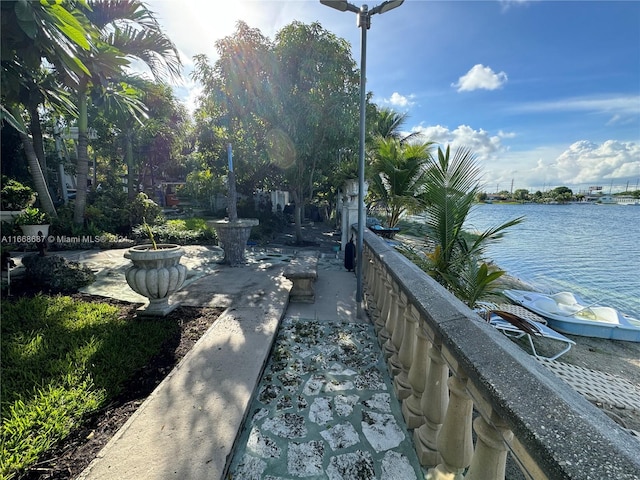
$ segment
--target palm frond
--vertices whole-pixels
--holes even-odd
[[[181,63],[177,49],[170,39],[159,30],[145,29],[139,29],[131,25],[127,25],[122,28],[116,26],[106,39],[106,42],[118,49],[126,56],[138,58],[148,65],[154,78],[161,80],[172,78],[179,78],[181,74]]]
[[[86,13],[87,18],[96,26],[100,29],[102,29],[110,25],[132,22],[151,29],[159,29],[159,25],[152,11],[148,9],[144,2],[137,0],[92,0],[88,2],[89,9]]]

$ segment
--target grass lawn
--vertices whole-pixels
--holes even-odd
[[[66,436],[90,414],[104,407],[120,392],[125,381],[159,352],[163,343],[179,332],[179,324],[161,319],[133,319],[120,317],[118,307],[109,304],[81,301],[65,296],[39,296],[2,302],[1,351],[1,432],[0,479],[7,480],[13,478],[27,467],[35,463],[41,455]]]

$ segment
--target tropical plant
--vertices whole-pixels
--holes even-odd
[[[120,100],[117,105],[134,116],[144,114],[143,106],[138,98],[138,94],[129,84],[119,81],[123,73],[123,68],[129,64],[132,58],[141,60],[149,67],[153,76],[158,79],[180,76],[181,64],[177,48],[162,31],[152,11],[147,8],[146,4],[138,0],[92,0],[85,14],[98,33],[93,40],[95,46],[80,58],[90,71],[81,76],[75,87],[78,104],[78,136],[77,183],[82,187],[87,185],[88,169],[88,115],[87,110],[89,93],[93,87],[103,96],[114,95]],[[83,223],[86,204],[86,188],[77,188],[74,216],[74,223]]]
[[[44,225],[50,222],[50,216],[45,212],[36,207],[27,207],[22,213],[15,217],[14,222],[17,226],[26,225]]]
[[[462,263],[459,264],[455,275],[446,274],[444,277],[449,288],[456,296],[464,301],[470,308],[474,308],[478,302],[490,296],[498,296],[502,288],[495,283],[505,272],[498,269],[491,269],[490,266],[475,255],[470,255],[462,259]]]
[[[144,193],[140,191],[131,203],[129,211],[129,220],[132,227],[146,223],[153,225],[164,222],[164,220],[161,207],[160,207]]]
[[[197,169],[189,173],[186,177],[186,183],[184,187],[184,193],[193,199],[199,205],[207,208],[212,211],[215,209],[215,201],[217,193],[225,192],[224,177],[219,175],[214,175],[210,168],[204,168],[202,169]]]
[[[25,208],[31,204],[34,200],[34,191],[29,187],[13,179],[2,176],[2,188],[0,192],[0,210],[20,210]]]
[[[81,12],[68,9],[71,3],[59,1],[2,1],[1,5],[2,55],[1,89],[2,97],[1,119],[11,125],[18,131],[36,190],[43,208],[54,217],[56,212],[43,171],[44,155],[39,114],[44,103],[59,111],[73,114],[75,110],[67,92],[62,87],[58,77],[68,78],[70,82],[76,81],[80,75],[88,74],[88,69],[80,59],[80,52],[90,49],[90,27]],[[74,5],[86,6],[85,0],[79,0]],[[47,67],[43,68],[45,58]]]
[[[271,118],[274,126],[282,132],[281,137],[287,140],[290,147],[285,150],[294,161],[285,171],[289,190],[292,194],[295,206],[296,241],[302,242],[301,222],[304,205],[313,195],[315,183],[322,171],[332,169],[337,161],[333,151],[338,147],[351,144],[357,133],[357,117],[353,114],[357,110],[359,75],[348,43],[322,28],[319,23],[306,25],[296,21],[277,32],[274,50],[278,70],[274,76],[278,102]]]
[[[371,205],[375,208],[382,208],[385,212],[387,226],[391,228],[395,227],[405,212],[417,213],[423,210],[423,204],[420,197],[423,192],[426,168],[431,157],[430,148],[433,142],[419,143],[405,143],[392,137],[387,138],[379,137],[375,141],[375,147],[372,152],[373,161],[371,166],[372,174],[370,178],[370,191]]]
[[[251,29],[243,22],[238,22],[235,34],[216,43],[220,59],[211,67],[204,56],[197,56],[194,78],[204,84],[204,96],[201,100],[200,125],[206,126],[200,136],[209,150],[207,162],[212,168],[223,159],[225,143],[233,143],[238,183],[248,186],[259,181],[262,188],[277,187],[290,190],[295,206],[296,242],[303,242],[301,226],[303,207],[312,197],[320,181],[334,169],[337,159],[335,152],[341,147],[352,144],[357,134],[358,73],[348,43],[314,23],[310,25],[294,22],[280,30],[272,43],[256,29]]]
[[[425,225],[429,239],[437,244],[435,248],[428,256],[428,273],[439,282],[461,295],[463,300],[472,306],[485,293],[491,291],[491,283],[501,275],[497,272],[492,272],[482,261],[483,255],[488,245],[500,239],[507,229],[522,222],[525,217],[519,217],[488,229],[469,240],[464,234],[464,224],[473,206],[477,194],[480,190],[479,180],[480,171],[474,155],[467,148],[457,148],[452,158],[448,145],[445,151],[438,147],[437,160],[433,159],[426,172],[425,187],[422,199],[424,206]]]
[[[142,226],[143,230],[148,237],[151,243],[153,250],[157,250],[158,248],[152,229],[143,217],[143,222]]]
[[[227,175],[227,145],[232,143],[234,168],[238,192],[249,194],[257,189],[275,186],[273,180],[278,178],[276,165],[270,162],[266,152],[266,138],[270,126],[267,113],[272,110],[274,100],[272,78],[269,71],[272,66],[272,43],[257,29],[251,28],[240,20],[233,35],[218,40],[215,45],[219,58],[212,67],[206,55],[196,55],[195,68],[192,77],[203,84],[203,95],[200,99],[200,105],[195,115],[198,140],[198,151],[204,161],[204,169],[210,169],[215,176]]]
[[[369,135],[374,140],[378,138],[399,140],[404,143],[415,139],[421,135],[419,132],[413,132],[405,135],[401,130],[408,118],[408,113],[399,113],[389,108],[383,108],[379,109],[375,109],[370,125]]]

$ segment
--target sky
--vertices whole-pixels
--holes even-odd
[[[374,103],[407,114],[406,132],[422,131],[424,140],[443,146],[471,148],[483,172],[482,180],[485,192],[522,189],[543,191],[566,185],[576,193],[600,185],[605,193],[640,189],[640,1],[441,1],[405,0],[400,7],[371,17],[371,27],[367,34],[367,91],[372,92]],[[192,110],[201,87],[190,79],[195,54],[206,54],[213,64],[217,59],[215,41],[233,33],[239,19],[273,39],[280,29],[295,20],[307,23],[317,22],[352,45],[352,56],[359,66],[361,53],[361,31],[356,25],[356,14],[332,9],[315,0],[150,0],[146,2],[182,55],[185,79],[174,87],[177,96]],[[370,10],[381,2],[366,3]],[[358,8],[366,2],[351,0]]]

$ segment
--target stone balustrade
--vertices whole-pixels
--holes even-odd
[[[427,480],[464,479],[479,480],[503,479],[509,454],[527,479],[640,479],[640,452],[637,441],[604,414],[478,316],[381,238],[365,230],[363,259],[365,300],[386,355],[407,425],[413,432],[415,447],[420,461],[428,469]]]

